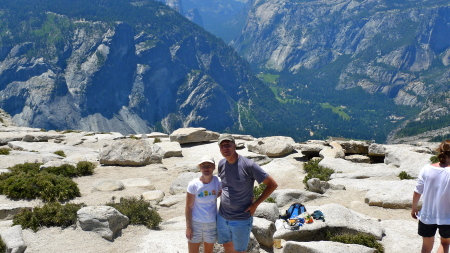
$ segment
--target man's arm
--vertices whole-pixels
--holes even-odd
[[[263,201],[267,199],[278,186],[278,185],[274,179],[269,175],[262,183],[266,185],[266,187],[262,193],[256,201],[249,206],[246,210],[246,212],[250,212],[250,213],[252,217],[257,208]]]

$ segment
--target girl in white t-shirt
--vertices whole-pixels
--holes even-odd
[[[445,140],[440,144],[438,157],[439,163],[427,165],[423,167],[419,174],[416,186],[414,191],[412,205],[411,216],[415,219],[419,218],[418,234],[423,237],[422,252],[431,252],[433,247],[435,234],[438,228],[441,237],[441,241],[438,253],[448,252],[450,241],[450,140]],[[418,207],[418,203],[421,196],[423,196],[422,207],[419,215]]]
[[[221,186],[220,179],[216,176],[212,175],[215,169],[215,162],[213,158],[209,156],[204,156],[201,160],[198,165],[202,175],[198,178],[193,179],[188,185],[187,189],[186,204],[186,208],[185,212],[186,216],[186,236],[189,241],[188,242],[189,253],[195,253],[199,252],[200,243],[204,242],[204,253],[212,253],[213,251],[214,244],[217,240],[216,218],[217,212],[217,198],[220,194],[221,190]]]

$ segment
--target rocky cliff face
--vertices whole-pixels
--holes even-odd
[[[228,46],[180,17],[172,10],[160,4],[147,10],[155,15],[154,22],[137,25],[124,22],[89,21],[47,11],[41,25],[31,32],[41,31],[44,39],[38,40],[31,36],[25,35],[14,39],[21,43],[3,44],[0,48],[0,107],[9,113],[16,124],[47,129],[79,129],[93,131],[117,131],[123,133],[141,133],[156,130],[169,132],[179,127],[200,126],[214,130],[239,129],[244,130],[250,121],[257,121],[258,115],[247,113],[255,108],[263,111],[267,109],[257,108],[257,101],[261,99],[254,96],[255,89],[265,89],[253,75],[246,63]],[[59,35],[54,44],[50,42],[52,34]],[[177,20],[172,23],[163,23],[160,19]],[[21,24],[26,24],[35,17],[31,16]],[[189,30],[186,34],[179,30]],[[13,10],[9,10],[10,15],[14,14]]]
[[[324,69],[337,63],[342,67],[342,71],[335,75],[336,83],[335,89],[339,90],[360,87],[370,94],[381,93],[393,99],[397,105],[418,107],[425,111],[435,99],[433,93],[446,91],[450,76],[450,6],[447,1],[433,0],[426,1],[342,0],[325,0],[313,1],[255,0],[248,19],[242,33],[231,44],[254,65],[261,68],[296,73],[312,69]]]
[[[306,1],[271,1],[259,0],[254,2],[252,11],[245,27],[240,36],[231,43],[252,63],[277,70],[299,71],[303,68],[309,69],[322,67],[342,57],[348,57],[344,71],[340,74],[338,89],[346,89],[359,86],[371,93],[380,92],[394,98],[397,104],[408,105],[417,105],[421,97],[429,93],[429,84],[424,79],[429,76],[426,71],[438,76],[432,80],[440,81],[436,85],[442,85],[449,81],[449,73],[448,69],[450,52],[450,14],[450,7],[446,1],[421,1],[417,5],[412,1],[386,1],[378,0],[362,1],[340,0]]]

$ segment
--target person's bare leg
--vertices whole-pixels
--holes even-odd
[[[439,248],[437,252],[438,253],[447,253],[449,252],[450,238],[441,238],[441,243]]]
[[[199,248],[201,243],[196,243],[188,242],[188,247],[189,253],[199,253]]]
[[[430,253],[432,250],[434,242],[434,237],[421,237],[423,238],[422,251],[420,252],[425,253]]]
[[[207,243],[205,241],[203,245],[204,253],[213,253],[214,245],[214,243]]]
[[[223,245],[225,252],[226,253],[236,253],[235,249],[234,251],[234,246],[233,242],[226,242],[228,243],[224,243]]]

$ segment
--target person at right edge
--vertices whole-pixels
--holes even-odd
[[[219,137],[218,142],[223,159],[218,163],[218,175],[221,179],[222,185],[222,191],[219,210],[217,217],[218,243],[222,244],[226,253],[246,252],[249,241],[252,228],[253,216],[257,208],[278,186],[275,180],[269,175],[257,164],[251,160],[236,153],[236,145],[233,136],[229,134],[224,134]],[[254,200],[253,191],[255,181],[265,184],[266,187],[258,199]]]
[[[423,239],[421,252],[431,252],[434,244],[434,237],[438,228],[441,238],[438,253],[449,252],[450,236],[450,148],[450,140],[445,140],[440,145],[438,151],[438,156],[439,162],[437,163],[426,165],[420,171],[413,196],[411,215],[414,219],[419,218],[418,233]],[[421,196],[423,196],[422,207],[419,213],[418,209],[418,203]]]

